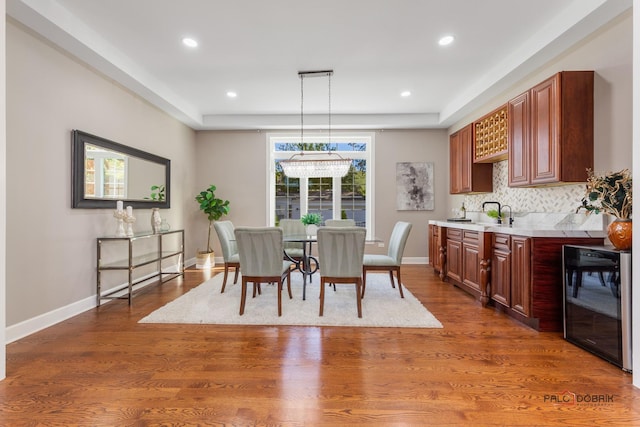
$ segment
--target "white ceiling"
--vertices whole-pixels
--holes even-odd
[[[331,106],[333,128],[446,128],[502,90],[526,76],[631,7],[631,0],[172,0],[7,0],[7,14],[195,129],[294,129],[300,127],[300,71],[332,69]],[[328,80],[324,78],[305,79],[305,123],[313,127],[328,126]],[[447,33],[456,36],[454,44],[441,48],[436,41]],[[200,42],[196,49],[187,49],[180,40],[187,35]],[[399,94],[406,89],[413,94],[406,99]],[[237,91],[237,98],[227,98],[227,91]]]

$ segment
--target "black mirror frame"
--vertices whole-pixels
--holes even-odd
[[[117,200],[88,199],[84,197],[84,178],[85,174],[84,147],[85,143],[89,143],[95,145],[136,157],[159,164],[165,167],[165,201],[143,200],[124,200],[124,204],[133,208],[140,209],[163,208],[170,208],[170,160],[153,154],[118,143],[78,130],[72,130],[72,208],[105,209],[116,209],[117,204]]]

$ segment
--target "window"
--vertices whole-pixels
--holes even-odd
[[[270,192],[268,224],[277,225],[282,218],[297,219],[307,213],[321,213],[323,220],[353,218],[358,226],[366,227],[369,236],[373,236],[373,162],[373,134],[361,133],[350,135],[344,134],[332,135],[330,142],[327,135],[305,135],[305,144],[300,143],[300,136],[268,134],[269,146],[269,158],[268,179]],[[287,159],[297,152],[332,151],[344,157],[352,160],[352,166],[346,176],[341,178],[291,178],[284,175],[279,162]]]
[[[118,153],[103,150],[95,146],[87,145],[85,157],[85,197],[90,198],[94,197],[99,198],[126,199],[127,196],[125,187],[127,163],[126,156]]]

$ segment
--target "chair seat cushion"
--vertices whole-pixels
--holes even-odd
[[[303,251],[302,249],[294,248],[285,248],[285,252],[288,253],[286,254],[292,258],[299,258],[303,256]]]
[[[365,266],[395,266],[397,265],[394,259],[386,255],[366,254],[364,255],[363,264]]]
[[[293,264],[292,262],[284,260],[283,263],[283,268],[282,272],[284,273],[288,270],[290,269]]]

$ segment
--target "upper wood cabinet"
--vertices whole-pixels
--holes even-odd
[[[587,182],[587,168],[593,168],[594,153],[593,148],[594,71],[562,71],[508,102],[509,186],[533,186],[564,182]]]
[[[473,163],[473,128],[471,123],[450,136],[450,193],[454,194],[478,192],[491,192],[493,188],[492,185],[492,173],[493,165],[489,163]]]

